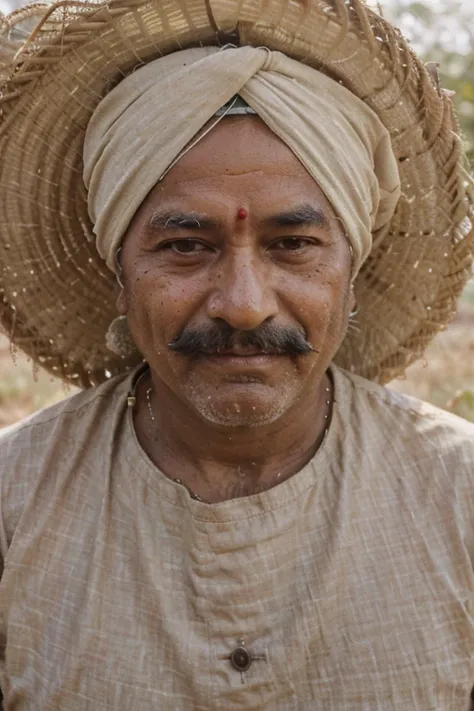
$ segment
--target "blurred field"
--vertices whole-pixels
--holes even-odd
[[[436,338],[426,352],[424,358],[409,368],[405,379],[396,380],[390,385],[395,389],[431,402],[436,405],[474,422],[474,279],[466,287],[458,307],[458,316],[448,329]]]
[[[395,381],[390,385],[394,388],[425,400],[474,421],[474,283],[471,283],[460,305],[459,316],[446,332],[440,334],[427,351],[423,360],[417,363],[408,370],[406,378]],[[12,355],[7,338],[0,336],[0,427],[16,421],[40,408],[50,405],[74,392],[71,388],[67,390],[61,382],[39,369],[34,371],[32,364],[19,352]]]
[[[12,423],[41,408],[52,404],[75,392],[72,388],[67,390],[60,380],[54,378],[41,369],[34,369],[32,363],[24,355],[17,351],[12,353],[8,340],[4,336],[0,336],[0,427]]]

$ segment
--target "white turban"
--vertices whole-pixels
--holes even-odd
[[[355,275],[370,252],[373,238],[387,231],[400,194],[399,174],[388,131],[372,109],[348,90],[324,74],[269,48],[244,47],[222,49],[215,47],[197,48],[179,51],[146,64],[120,82],[99,104],[89,121],[84,148],[84,179],[88,192],[89,212],[97,239],[97,248],[111,270],[116,271],[115,254],[137,209],[183,149],[214,114],[237,93],[252,107],[269,128],[291,149],[322,189],[344,226],[354,254],[353,271]]]

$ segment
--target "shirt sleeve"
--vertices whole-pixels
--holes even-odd
[[[464,538],[465,545],[470,557],[474,576],[474,433],[471,441],[459,448],[458,456],[453,473],[457,481],[457,502],[460,515]]]

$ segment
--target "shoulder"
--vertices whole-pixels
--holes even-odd
[[[335,370],[336,388],[338,383],[341,397],[346,406],[346,411],[343,415],[347,422],[360,429],[369,429],[373,437],[378,436],[382,440],[395,445],[402,446],[406,455],[424,453],[428,458],[447,457],[457,457],[467,464],[474,465],[474,424],[423,401],[338,369]]]
[[[133,375],[116,377],[95,388],[81,392],[35,414],[0,432],[0,547],[3,553],[28,501],[51,501],[67,487],[74,485],[75,478],[79,476],[87,477],[89,486],[101,486],[98,478],[90,475],[102,453],[110,451],[123,418],[127,393],[131,385]]]
[[[467,546],[474,562],[474,424],[422,401],[337,369],[333,371],[336,387],[336,405],[343,438],[344,465],[352,471],[362,472],[373,489],[397,491],[397,496],[405,496],[409,506],[423,519],[428,510],[435,510],[440,526],[450,526],[455,520],[466,533]]]
[[[24,454],[28,454],[28,447],[35,447],[51,448],[55,440],[62,440],[69,429],[73,429],[76,434],[85,429],[90,427],[90,420],[95,418],[106,408],[114,407],[114,403],[126,392],[131,376],[117,376],[96,387],[80,392],[34,414],[9,427],[3,428],[0,432],[0,472],[3,466],[6,457]]]

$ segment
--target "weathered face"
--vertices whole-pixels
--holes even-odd
[[[118,300],[119,312],[128,316],[129,326],[137,345],[152,370],[155,386],[177,403],[181,403],[207,421],[222,426],[253,426],[267,424],[287,414],[293,416],[302,402],[314,396],[315,389],[344,337],[350,306],[351,251],[341,225],[323,193],[292,152],[256,117],[227,117],[182,158],[148,196],[129,227],[120,256],[125,287]]]

